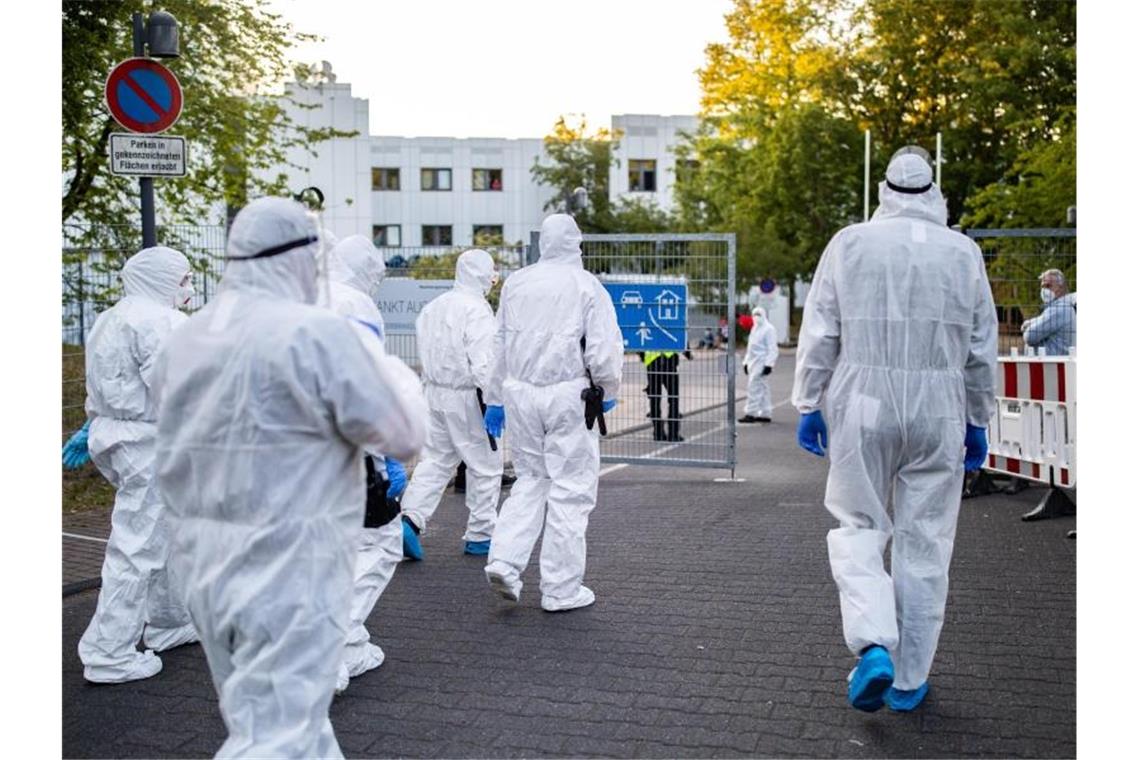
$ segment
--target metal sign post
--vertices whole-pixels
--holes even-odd
[[[113,68],[104,87],[108,109],[116,121],[132,133],[157,134],[171,127],[179,118],[183,103],[181,87],[176,77],[163,65],[146,57],[148,25],[140,12],[132,15],[133,58],[122,62]],[[138,150],[130,150],[130,135],[115,135],[110,145],[113,174],[152,173],[167,176],[185,174],[185,147],[181,138],[169,137],[134,146]],[[178,40],[177,21],[169,14],[159,11],[151,14],[149,24],[151,56],[169,58],[178,56]],[[140,176],[140,206],[142,221],[143,247],[156,246],[155,213],[153,176]]]

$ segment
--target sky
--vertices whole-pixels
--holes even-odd
[[[284,16],[299,31],[321,34],[325,40],[296,47],[290,57],[303,62],[330,61],[339,83],[351,83],[354,96],[369,99],[371,135],[534,138],[544,136],[561,114],[584,114],[592,127],[609,126],[611,115],[627,113],[696,114],[700,94],[696,71],[703,65],[705,45],[726,39],[723,18],[732,0],[370,0],[269,0],[269,9]]]

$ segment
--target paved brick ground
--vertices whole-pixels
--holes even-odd
[[[356,679],[331,710],[342,749],[351,757],[467,757],[596,756],[681,757],[784,756],[869,757],[1070,757],[1075,755],[1075,542],[1064,538],[1075,518],[1024,524],[1017,517],[1039,497],[1040,490],[968,501],[960,518],[947,619],[926,705],[914,715],[859,714],[844,703],[844,679],[853,661],[843,646],[837,600],[826,557],[825,534],[833,523],[821,505],[825,464],[794,449],[794,412],[785,404],[770,426],[740,426],[742,483],[713,482],[721,472],[628,467],[605,476],[591,527],[587,582],[599,596],[595,607],[558,616],[539,610],[536,568],[527,572],[521,605],[509,607],[487,592],[479,560],[459,554],[464,510],[458,496],[447,496],[425,538],[427,562],[402,566],[369,622],[389,658],[379,670]],[[225,736],[201,650],[190,646],[163,655],[165,671],[145,683],[96,687],[84,683],[74,647],[94,607],[94,592],[65,599],[63,640],[64,754],[69,757],[197,757],[213,755]],[[776,372],[774,398],[787,398],[791,361]]]

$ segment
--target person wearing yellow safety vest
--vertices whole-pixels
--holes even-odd
[[[639,352],[639,356],[647,369],[647,384],[645,391],[649,398],[650,409],[648,415],[653,421],[653,437],[655,441],[680,442],[684,440],[679,431],[680,422],[678,353],[673,351],[661,352]],[[662,394],[668,393],[668,426],[661,413]],[[692,353],[687,348],[683,353],[687,359],[692,359]]]

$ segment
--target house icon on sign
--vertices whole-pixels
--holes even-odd
[[[664,321],[675,321],[680,319],[680,312],[681,298],[675,293],[670,290],[666,290],[656,297],[658,318]]]

